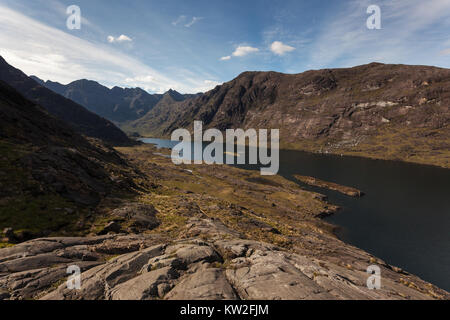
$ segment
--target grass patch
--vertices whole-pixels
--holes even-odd
[[[0,229],[10,227],[16,232],[25,231],[38,234],[43,231],[55,231],[76,221],[79,215],[74,207],[74,204],[57,195],[44,195],[37,198],[27,195],[10,198],[6,201],[2,201],[2,205],[0,208]],[[68,208],[72,209],[75,213],[69,214],[65,209]]]

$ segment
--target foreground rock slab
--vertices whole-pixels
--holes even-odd
[[[371,261],[366,261],[367,254],[355,248],[347,246],[354,259],[351,269],[342,261],[324,257],[313,257],[286,251],[271,244],[239,238],[235,232],[227,229],[222,223],[207,219],[192,219],[186,228],[199,230],[201,236],[164,243],[155,235],[111,235],[82,238],[56,238],[38,239],[0,250],[0,299],[85,300],[150,300],[154,299],[193,300],[283,299],[288,300],[325,299],[450,299],[448,293],[385,263],[380,265],[382,272],[382,289],[370,291],[365,284],[368,276],[365,269]],[[67,266],[77,265],[81,270],[81,289],[69,289],[67,285]],[[205,233],[209,235],[206,241]]]

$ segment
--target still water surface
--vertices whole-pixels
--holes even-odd
[[[320,179],[358,188],[366,193],[364,197],[356,199],[325,189],[306,186],[306,188],[327,195],[331,203],[340,205],[343,209],[336,214],[325,219],[338,226],[337,236],[344,241],[363,249],[393,265],[400,267],[450,292],[450,170],[434,167],[391,161],[372,160],[361,158],[314,154],[300,151],[280,150],[280,175],[290,180],[298,182],[293,178],[293,174],[312,176]],[[179,142],[157,139],[142,139],[143,142],[154,144],[161,148],[172,148]],[[258,166],[239,166],[248,169],[258,169]]]

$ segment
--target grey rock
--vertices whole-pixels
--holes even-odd
[[[212,247],[208,246],[191,245],[187,244],[187,245],[182,244],[174,246],[166,248],[167,254],[174,254],[183,262],[187,265],[195,263],[200,261],[211,262],[221,262],[222,259]]]
[[[64,264],[69,262],[72,260],[60,257],[53,253],[46,253],[40,255],[16,259],[0,263],[0,272],[19,272],[27,270],[51,266],[57,264]]]
[[[129,221],[131,232],[141,232],[147,230],[151,230],[159,226],[160,222],[156,217],[157,211],[151,204],[132,203],[121,208],[114,210],[111,214],[114,216],[119,217],[125,219]]]
[[[263,252],[257,250],[250,258],[238,258],[233,261],[233,268],[226,271],[227,277],[241,297],[245,299],[256,300],[262,300],[266,299],[273,300],[293,300],[316,299],[333,299],[334,297],[312,280],[305,275],[286,260],[284,254],[280,252]]]
[[[53,292],[41,298],[47,300],[72,299],[80,299],[91,300],[106,299],[110,290],[120,284],[136,277],[141,269],[148,261],[152,257],[163,254],[165,245],[159,245],[142,250],[130,253],[116,257],[99,266],[82,273],[82,282],[80,290],[69,290],[63,285]]]
[[[119,285],[112,289],[110,295],[110,299],[115,300],[145,300],[157,298],[160,294],[158,287],[163,284],[168,284],[169,280],[175,279],[179,276],[177,272],[169,266],[164,268],[145,273]]]
[[[165,299],[172,300],[235,300],[239,299],[224,274],[223,270],[219,269],[204,269],[190,275],[173,288],[166,296]]]
[[[310,299],[450,299],[450,294],[378,259],[354,247],[345,244],[325,234],[320,238],[327,247],[322,250],[322,254],[302,248],[302,254],[262,242],[244,239],[218,221],[204,218],[195,218],[190,220],[185,230],[199,232],[201,237],[174,239],[169,246],[166,239],[154,234],[126,234],[79,238],[46,238],[29,241],[9,248],[0,249],[0,299],[27,299],[60,300],[80,299],[89,300],[112,299],[260,299],[264,300],[273,299],[299,300]],[[367,276],[366,267],[372,264],[378,264],[382,271],[382,288],[378,290],[369,290],[366,285]],[[65,282],[67,266],[79,265],[81,272],[81,290],[69,290]],[[318,239],[306,234],[303,239],[305,243],[317,245]]]

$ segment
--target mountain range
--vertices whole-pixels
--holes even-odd
[[[143,117],[122,127],[125,131],[138,133],[144,136],[167,137],[177,128],[192,129],[193,120],[202,120],[205,128],[216,128],[223,130],[230,128],[279,128],[282,147],[318,152],[346,154],[386,159],[402,160],[450,167],[450,110],[450,69],[425,66],[391,65],[378,63],[373,63],[352,68],[316,70],[295,74],[285,74],[274,72],[244,72],[235,79],[201,95],[185,100],[154,108]]]
[[[172,90],[170,90],[164,94],[150,94],[146,91],[140,88],[121,88],[116,86],[110,89],[94,81],[85,79],[72,82],[66,85],[57,82],[49,81],[44,81],[35,76],[31,76],[32,79],[51,90],[83,106],[89,110],[101,116],[118,124],[139,119],[145,115],[159,103],[163,105],[176,102],[182,101],[195,95],[184,95]]]
[[[191,128],[195,120],[202,120],[205,128],[217,128],[223,131],[229,128],[280,128],[281,147],[314,152],[353,155],[382,159],[399,160],[450,167],[450,69],[425,66],[393,65],[374,63],[351,68],[312,70],[297,74],[286,74],[274,72],[244,72],[236,78],[205,93],[183,94],[170,90],[164,94],[151,94],[139,88],[108,88],[94,81],[79,80],[66,85],[33,77],[29,78],[24,74],[8,65],[3,61],[0,65],[0,77],[35,102],[41,104],[51,113],[64,120],[84,134],[105,140],[124,143],[129,138],[110,122],[95,115],[94,113],[113,121],[130,136],[140,136],[169,138],[172,132],[179,128]]]

